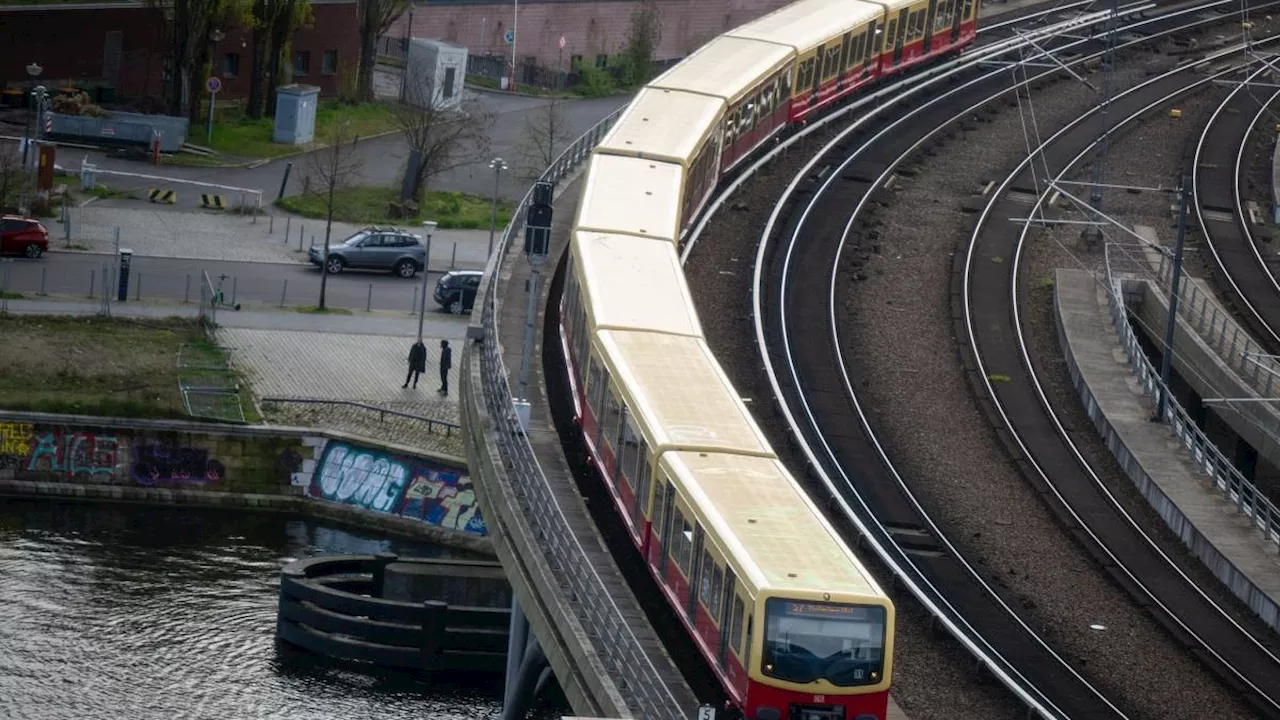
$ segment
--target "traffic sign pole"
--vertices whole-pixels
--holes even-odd
[[[210,94],[210,99],[209,112],[207,126],[207,133],[206,144],[211,145],[212,132],[215,104],[216,106],[216,96],[221,88],[221,82],[219,78],[215,77],[209,77],[206,82],[206,86]]]
[[[566,43],[565,36],[561,35],[558,41],[558,61],[557,84],[557,89],[561,89],[563,86],[563,53]]]

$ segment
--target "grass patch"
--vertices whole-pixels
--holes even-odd
[[[986,377],[990,382],[997,383],[1007,383],[1011,381],[1010,376],[1001,374],[991,374]]]
[[[349,315],[353,315],[351,309],[332,307],[321,308],[317,306],[294,306],[293,310],[300,313],[309,314]]]
[[[195,321],[182,319],[142,320],[57,316],[0,316],[0,365],[6,369],[0,376],[0,407],[11,410],[123,417],[188,418],[179,387],[179,377],[205,385],[237,387],[247,422],[258,422],[247,383],[226,371],[226,354],[207,338]],[[178,363],[180,349],[184,347],[182,368]]]
[[[516,93],[539,96],[554,97],[572,97],[573,93],[566,90],[559,90],[532,85],[516,84]],[[466,77],[466,84],[473,87],[494,90],[502,90],[500,81],[482,75],[471,75]]]
[[[112,188],[110,186],[102,184],[95,184],[93,188],[81,191],[93,197],[101,199],[138,199],[137,190],[127,190]]]
[[[246,117],[242,107],[232,105],[221,112],[215,111],[215,120],[210,148],[223,154],[249,158],[272,158],[308,149],[308,147],[274,143],[272,139],[274,127],[274,118],[266,117],[256,120]],[[350,122],[350,131],[354,136],[365,137],[397,129],[392,103],[382,102],[352,104],[337,100],[321,100],[316,115],[315,138],[322,143],[329,134],[330,129],[343,122]]]
[[[489,227],[492,199],[487,197],[456,192],[429,192],[417,216],[410,218],[392,218],[387,214],[389,203],[399,200],[399,190],[383,187],[355,187],[338,192],[335,196],[335,220],[350,223],[385,223],[408,227],[428,218],[437,221],[441,229],[480,229]],[[278,207],[308,218],[323,219],[326,213],[323,199],[316,196],[297,195],[283,198],[275,203]],[[497,216],[497,228],[506,227],[516,203],[500,198]]]
[[[87,251],[91,249],[88,246],[80,243],[73,243],[63,247],[63,249],[81,251]]]
[[[25,297],[23,293],[18,292],[6,291],[0,291],[0,298],[7,299],[22,299]]]

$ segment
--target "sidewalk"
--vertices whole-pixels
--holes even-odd
[[[321,399],[354,402],[455,424],[459,423],[457,377],[467,318],[428,315],[422,330],[428,351],[427,370],[420,378],[417,390],[400,388],[405,379],[408,351],[417,335],[418,320],[401,314],[385,312],[320,315],[293,312],[235,311],[228,308],[218,310],[216,337],[251,384],[256,398],[271,397]],[[291,403],[269,403],[262,407],[264,417],[273,424],[323,427],[461,456],[461,436],[456,430],[449,436],[431,430],[427,423],[407,418],[381,417],[378,413],[353,406]],[[7,301],[8,312],[16,314],[96,315],[101,308],[98,302],[12,299]],[[113,303],[110,311],[115,318],[197,317],[196,305]],[[448,340],[455,350],[448,397],[437,394],[440,340]]]

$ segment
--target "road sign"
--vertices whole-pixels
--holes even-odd
[[[515,37],[514,31],[508,30],[505,34],[504,39],[506,43],[510,45],[514,43]]]
[[[209,92],[216,93],[222,89],[222,84],[220,79],[216,77],[209,77],[206,82],[206,86]]]
[[[566,40],[564,36],[560,36],[558,41],[559,49],[563,50],[566,45]]]

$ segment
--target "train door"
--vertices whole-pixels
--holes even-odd
[[[929,0],[924,29],[923,48],[923,53],[927,55],[931,52],[932,48],[933,32],[936,14],[938,10],[938,0]]]
[[[853,59],[851,56],[854,50],[852,33],[848,32],[843,34],[840,61],[835,88],[837,96],[843,91],[845,83],[845,75],[848,69],[853,63]]]
[[[687,615],[696,633],[697,619],[697,609],[699,590],[703,573],[709,570],[704,567],[703,556],[703,550],[705,538],[704,531],[700,525],[695,524],[693,541],[692,562],[694,569],[689,576],[689,588],[686,606]]]
[[[670,555],[675,533],[673,519],[675,489],[668,479],[661,483],[659,490],[661,497],[661,512],[659,529],[660,533],[659,538],[660,544],[658,564],[658,576],[665,582],[667,571],[668,559]]]
[[[811,89],[809,104],[810,109],[818,104],[823,78],[823,59],[825,55],[825,44],[818,46],[813,57],[810,61],[813,68],[812,72]]]
[[[951,41],[953,44],[959,41],[964,15],[960,7],[958,7],[960,0],[947,0],[950,6],[952,23],[951,28]]]
[[[730,620],[731,608],[736,597],[735,590],[735,577],[732,571],[726,566],[720,606],[720,617],[718,618],[720,633],[717,658],[721,667],[725,666],[726,656],[731,637],[732,624]]]
[[[896,24],[896,29],[893,40],[894,44],[893,60],[892,61],[895,66],[901,62],[903,54],[905,39],[908,33],[907,21],[908,17],[908,9],[905,8],[900,11]]]

